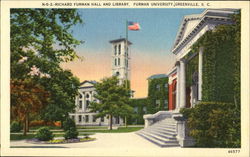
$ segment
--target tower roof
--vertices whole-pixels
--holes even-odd
[[[117,39],[109,41],[111,43],[116,43],[124,41],[125,43],[126,39],[124,38],[119,38],[121,39]],[[132,44],[129,40],[128,43],[130,46]]]

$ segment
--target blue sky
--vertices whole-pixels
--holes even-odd
[[[74,26],[73,31],[73,35],[78,39],[86,42],[77,48],[77,53],[85,58],[84,62],[76,61],[72,63],[63,64],[63,67],[67,69],[71,69],[74,74],[82,81],[87,80],[94,80],[98,81],[104,77],[108,77],[111,76],[111,46],[109,42],[111,40],[118,39],[121,37],[125,37],[126,27],[126,20],[140,23],[141,30],[137,31],[129,31],[129,39],[133,44],[131,48],[131,86],[134,91],[135,89],[135,97],[147,97],[147,78],[152,75],[162,73],[167,73],[169,69],[171,69],[175,61],[175,56],[170,51],[174,42],[176,35],[184,15],[197,14],[203,13],[204,9],[176,9],[172,8],[160,9],[137,9],[133,8],[129,9],[112,9],[78,9],[78,11],[82,17],[84,24]]]
[[[125,37],[125,21],[127,20],[141,23],[140,24],[142,30],[138,31],[129,31],[129,39],[134,43],[133,47],[141,50],[147,52],[163,52],[168,53],[173,43],[181,21],[184,16],[190,14],[197,14],[201,13],[204,9],[139,9],[131,9],[80,9],[78,10],[82,17],[85,25],[79,25],[74,28],[74,34],[78,39],[86,41],[82,48],[93,49],[91,50],[100,49],[105,49],[110,46],[107,41],[121,37],[119,36]]]

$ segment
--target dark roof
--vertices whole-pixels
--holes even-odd
[[[115,43],[123,41],[127,41],[126,40],[125,38],[121,38],[119,39],[108,41],[111,43]],[[132,44],[129,40],[128,43],[130,46]]]
[[[93,84],[93,85],[97,83],[95,80],[86,80],[81,83],[80,84],[80,85],[84,85],[83,84],[88,82],[89,83]]]
[[[153,79],[164,78],[169,77],[165,74],[157,74],[153,75],[147,78],[149,79]]]

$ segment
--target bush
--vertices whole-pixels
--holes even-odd
[[[233,104],[229,103],[207,102],[203,102],[198,104],[193,108],[189,109],[182,109],[181,112],[184,116],[188,118],[187,121],[187,125],[190,130],[189,135],[193,137],[196,142],[196,146],[201,147],[214,147],[229,148],[227,147],[234,148],[239,148],[240,146],[241,135],[240,132],[241,131],[240,126],[240,109]]]
[[[75,127],[71,127],[70,129],[65,132],[64,137],[66,139],[73,139],[77,138],[78,134],[78,132],[76,128]]]
[[[10,129],[11,132],[20,132],[22,128],[21,124],[19,122],[15,121],[14,120],[11,124]]]
[[[71,129],[69,128],[76,128],[76,126],[74,120],[70,118],[67,118],[63,123],[63,127],[64,131],[67,131]]]
[[[54,136],[52,132],[50,131],[48,127],[43,127],[41,128],[40,128],[36,134],[36,136],[35,137],[40,140],[43,141],[47,141],[52,140]]]

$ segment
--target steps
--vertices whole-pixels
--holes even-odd
[[[137,131],[136,134],[156,144],[161,147],[178,147],[180,146],[179,143],[176,138],[177,133],[176,132],[176,123],[173,119],[169,118],[164,119],[144,129]]]

